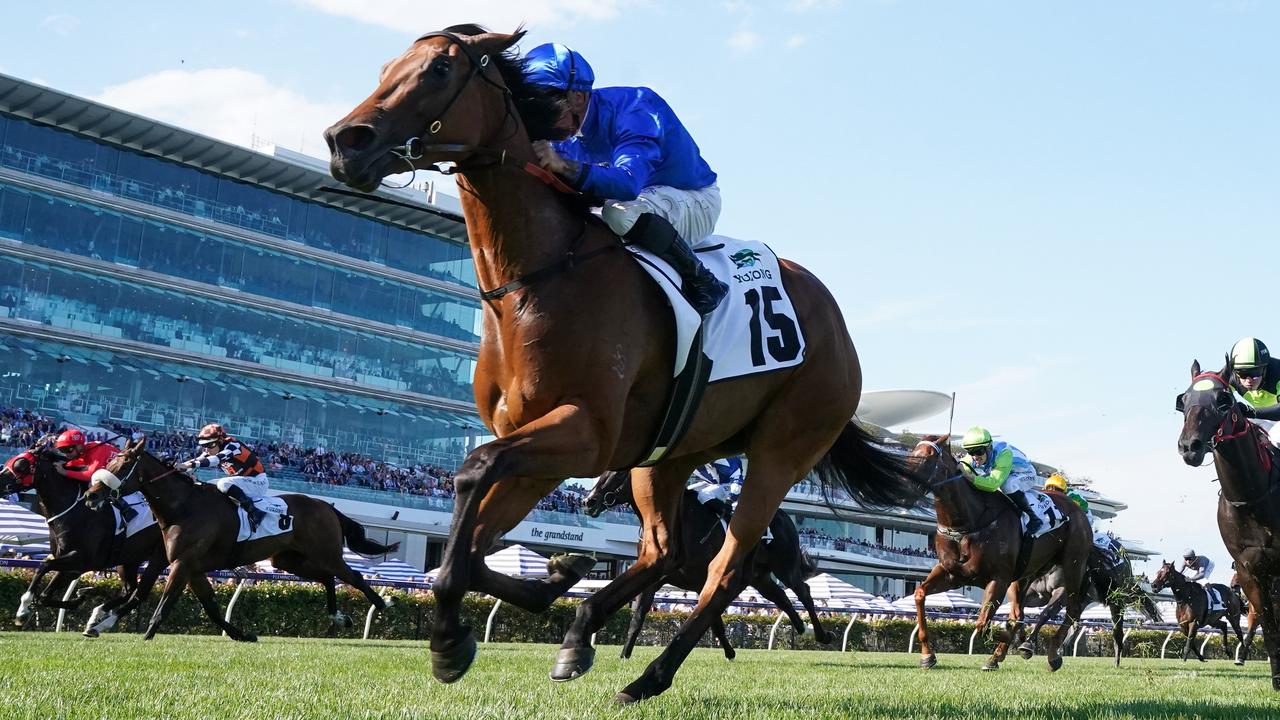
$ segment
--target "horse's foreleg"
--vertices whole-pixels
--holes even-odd
[[[1002,663],[1006,659],[1009,646],[1015,642],[1022,629],[1024,592],[1020,583],[1015,581],[1009,585],[1007,595],[1010,606],[1009,616],[1006,620],[1006,627],[1003,635],[999,640],[993,654],[993,658],[996,663]]]
[[[172,564],[166,583],[143,638],[147,640],[153,639],[160,625],[171,612],[187,583],[188,572],[183,562],[177,561]]]
[[[254,634],[243,631],[224,619],[207,577],[202,573],[189,573],[188,585],[199,602],[208,618],[228,635],[233,640],[243,642],[256,642],[258,638]]]
[[[608,423],[575,405],[563,405],[507,435],[473,450],[454,477],[455,508],[440,570],[433,588],[437,603],[431,637],[432,673],[437,680],[450,684],[464,675],[475,658],[476,644],[471,629],[462,623],[460,610],[463,597],[474,585],[475,572],[483,563],[483,554],[489,547],[480,547],[480,540],[491,539],[515,525],[480,527],[479,516],[482,505],[502,478],[534,478],[547,493],[564,477],[591,477],[601,473],[616,440],[617,427],[609,428]],[[519,503],[526,514],[536,501],[525,498]],[[503,506],[507,498],[495,498],[494,506]],[[486,575],[489,584],[497,579]]]
[[[794,592],[806,610],[812,622],[815,641],[824,645],[828,644],[834,640],[834,635],[824,627],[813,599],[812,594],[807,584],[801,579],[795,583],[787,582],[787,587]],[[790,601],[786,606],[791,607]]]
[[[117,575],[121,580],[122,586],[121,591],[111,598],[95,607],[90,614],[83,633],[84,637],[97,638],[101,632],[114,626],[118,616],[116,610],[126,602],[136,591],[138,580],[138,564],[117,566]],[[99,625],[106,625],[101,629],[97,629]]]
[[[736,652],[728,640],[726,630],[722,617],[717,616],[712,619],[711,629],[714,636],[720,644],[726,659],[732,661],[736,656]]]
[[[634,646],[638,639],[646,617],[651,607],[657,591],[662,585],[658,583],[648,589],[637,598],[624,643],[620,655],[621,659],[630,659]]]
[[[1198,630],[1198,623],[1193,622],[1183,626],[1183,631],[1186,638],[1186,641],[1182,655],[1182,659],[1185,663],[1188,660],[1193,649],[1193,642]],[[1197,650],[1197,655],[1199,654]]]
[[[1122,605],[1113,605],[1109,607],[1113,622],[1113,649],[1114,659],[1116,667],[1120,666],[1123,652],[1124,636],[1124,617],[1125,607]]]
[[[920,645],[921,658],[920,663],[921,668],[928,669],[933,668],[938,663],[930,645],[925,607],[925,602],[928,595],[949,590],[955,587],[950,575],[939,565],[934,566],[925,580],[918,585],[914,593],[914,597],[916,608],[917,630],[917,639]]]
[[[750,584],[758,590],[763,598],[771,602],[782,612],[786,615],[794,630],[798,634],[803,634],[805,630],[804,622],[785,592],[769,575],[767,571],[756,575],[749,580]]]
[[[1074,625],[1078,622],[1084,606],[1084,602],[1081,591],[1067,592],[1064,601],[1065,609],[1061,625],[1051,638],[1046,653],[1048,665],[1051,671],[1056,671],[1061,668],[1063,661],[1061,653],[1062,646],[1071,633]],[[1076,583],[1077,588],[1081,587],[1081,583]]]
[[[632,469],[632,502],[643,520],[637,560],[630,568],[579,605],[575,618],[566,635],[551,674],[553,680],[568,680],[580,676],[591,668],[595,654],[589,640],[605,623],[610,616],[639,593],[658,583],[675,568],[683,564],[684,551],[679,545],[679,535],[675,533],[683,500],[682,493],[693,466],[690,462],[663,463],[652,468]]]
[[[109,613],[95,625],[85,632],[88,636],[91,632],[93,637],[112,628],[120,618],[124,617],[141,605],[150,594],[161,572],[168,566],[168,562],[163,543],[162,542],[148,559],[146,568],[142,572],[138,582],[131,594],[119,608]]]
[[[1034,654],[1039,635],[1044,625],[1056,616],[1063,606],[1066,592],[1065,587],[1057,587],[1052,590],[1047,602],[1041,609],[1033,625],[1029,635],[1018,648],[1019,655],[1023,658],[1029,660]]]
[[[1008,581],[998,580],[992,580],[986,586],[980,611],[976,620],[974,633],[980,635],[992,620],[998,608],[1008,589]],[[1008,643],[1008,631],[1002,631],[996,650],[982,666],[982,670],[987,671],[998,670],[1002,658],[1000,646]]]

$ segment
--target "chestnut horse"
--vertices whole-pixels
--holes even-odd
[[[357,190],[372,191],[389,174],[454,162],[483,308],[483,332],[474,385],[479,415],[497,439],[473,450],[455,476],[457,496],[450,533],[434,590],[438,602],[431,636],[432,674],[443,683],[460,680],[477,654],[473,632],[461,622],[460,605],[467,590],[482,591],[529,610],[543,610],[592,565],[579,557],[535,586],[490,571],[482,558],[496,538],[513,527],[566,477],[588,477],[638,465],[648,454],[665,410],[672,378],[675,330],[667,299],[605,225],[540,178],[530,140],[550,138],[560,101],[526,82],[521,59],[511,49],[525,33],[499,34],[470,24],[426,34],[384,66],[375,92],[326,131],[333,177]],[[589,640],[610,614],[681,564],[677,523],[685,484],[696,466],[742,452],[750,458],[750,474],[725,542],[708,571],[697,605],[668,648],[616,697],[624,703],[663,693],[696,643],[747,582],[742,561],[757,543],[789,488],[818,465],[820,479],[874,505],[911,505],[922,493],[902,464],[850,421],[861,397],[861,369],[839,307],[827,289],[807,270],[784,259],[779,280],[789,294],[809,345],[802,365],[709,385],[687,432],[657,464],[633,471],[633,489],[646,550],[626,572],[582,604],[552,670],[553,679],[568,680],[589,671],[595,654]],[[725,302],[747,302],[740,289]],[[780,344],[770,329],[768,346]]]
[[[938,663],[930,646],[925,611],[926,596],[964,586],[985,587],[983,602],[977,621],[977,631],[982,631],[990,622],[1012,582],[1029,582],[1057,566],[1066,614],[1063,623],[1051,639],[1047,653],[1050,670],[1057,670],[1063,664],[1059,649],[1085,606],[1087,559],[1092,548],[1092,534],[1085,516],[1076,504],[1064,496],[1050,494],[1057,510],[1070,519],[1067,523],[1025,545],[1020,513],[1001,493],[976,490],[948,448],[949,436],[925,436],[909,455],[933,491],[938,525],[935,546],[938,562],[915,592],[922,669],[932,668]],[[983,665],[983,670],[996,670],[1005,657],[1020,610],[1020,595],[994,653]]]
[[[1229,656],[1227,628],[1229,622],[1241,645],[1241,656],[1235,663],[1242,666],[1247,659],[1247,648],[1239,623],[1243,611],[1241,598],[1230,588],[1221,584],[1201,584],[1186,579],[1171,562],[1164,561],[1151,584],[1153,590],[1158,591],[1167,588],[1172,592],[1177,602],[1176,613],[1177,622],[1186,638],[1181,660],[1187,661],[1192,651],[1202,663],[1206,660],[1194,641],[1200,627],[1217,628],[1222,635],[1224,653]],[[1210,609],[1209,589],[1216,591],[1223,601],[1224,608],[1216,611]]]
[[[240,521],[235,504],[213,485],[198,482],[180,468],[145,451],[145,438],[130,442],[104,469],[97,472],[83,502],[91,507],[104,505],[109,495],[141,490],[157,518],[170,564],[168,578],[144,638],[151,640],[185,588],[190,587],[209,619],[235,641],[254,642],[258,638],[223,619],[206,573],[214,570],[234,568],[269,558],[277,568],[325,585],[329,612],[334,626],[350,624],[350,619],[336,609],[334,577],[361,591],[378,610],[386,609],[386,602],[343,559],[343,543],[359,554],[378,555],[394,551],[398,543],[386,547],[366,538],[364,528],[322,500],[299,494],[281,495],[293,520],[293,529],[286,533],[237,543]]]
[[[1177,447],[1187,465],[1199,466],[1211,450],[1220,487],[1217,520],[1223,542],[1236,564],[1238,579],[1253,612],[1258,614],[1262,626],[1264,646],[1269,657],[1273,690],[1280,691],[1280,569],[1280,548],[1273,539],[1280,534],[1280,469],[1265,432],[1247,419],[1229,384],[1233,368],[1230,358],[1220,373],[1202,372],[1198,360],[1191,365],[1192,385],[1177,399],[1176,408],[1185,415]]]

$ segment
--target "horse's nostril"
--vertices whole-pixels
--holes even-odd
[[[372,127],[365,125],[354,125],[345,127],[338,131],[334,137],[334,141],[340,148],[355,151],[362,151],[373,145],[377,139],[377,133]]]

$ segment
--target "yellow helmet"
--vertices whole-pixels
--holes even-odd
[[[1067,482],[1065,477],[1058,473],[1054,473],[1045,481],[1044,486],[1045,490],[1053,489],[1059,492],[1065,493],[1067,489]]]

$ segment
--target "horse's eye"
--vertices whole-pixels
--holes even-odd
[[[432,64],[429,70],[436,78],[443,79],[447,78],[451,71],[451,67],[450,63],[443,61]]]

